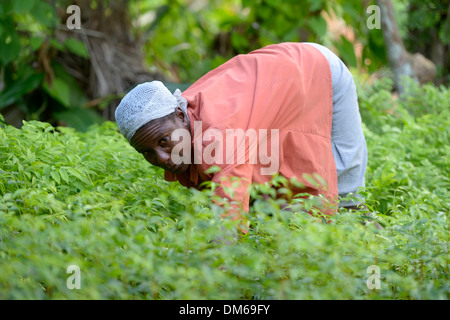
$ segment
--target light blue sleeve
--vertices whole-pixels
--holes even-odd
[[[357,192],[358,188],[365,186],[365,181],[364,177],[367,165],[367,148],[362,126],[362,122],[359,110],[356,88],[352,75],[343,62],[329,49],[321,45],[314,43],[305,43],[315,47],[326,57],[330,65],[332,78],[333,98],[332,137],[332,149],[338,176],[338,191],[340,196],[344,197],[351,192],[358,197]],[[347,203],[343,202],[339,205],[352,205],[361,201]]]

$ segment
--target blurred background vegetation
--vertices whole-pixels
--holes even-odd
[[[156,79],[164,81],[172,91],[177,87],[183,90],[204,74],[237,54],[245,53],[269,44],[287,41],[303,41],[316,42],[332,48],[354,72],[366,74],[369,79],[384,76],[392,77],[386,48],[391,44],[386,42],[381,29],[368,29],[367,21],[371,14],[367,12],[368,6],[386,1],[354,0],[172,0],[144,0],[140,1],[108,0],[1,0],[0,5],[0,110],[7,123],[20,127],[24,119],[46,121],[54,125],[66,125],[85,131],[92,124],[114,119],[114,111],[121,97],[136,84]],[[449,13],[450,9],[449,0],[393,0],[398,31],[406,50],[413,54],[419,53],[434,64],[436,72],[432,80],[437,85],[449,85]],[[72,4],[80,7],[81,29],[70,30],[66,23],[73,13],[66,10]]]

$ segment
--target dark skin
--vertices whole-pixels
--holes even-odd
[[[181,108],[178,107],[173,113],[161,118],[153,120],[149,122],[137,130],[130,142],[130,143],[138,152],[142,154],[147,161],[153,165],[163,168],[163,169],[179,175],[188,171],[190,165],[185,163],[175,164],[171,158],[171,153],[174,146],[181,141],[172,141],[171,136],[172,132],[177,129],[187,129],[190,133],[190,126],[188,118]]]

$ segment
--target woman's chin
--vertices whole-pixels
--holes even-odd
[[[190,165],[188,164],[183,164],[176,165],[172,168],[167,171],[169,171],[175,174],[180,175],[186,173],[188,170]]]

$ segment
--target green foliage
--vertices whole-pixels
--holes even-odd
[[[83,107],[87,99],[86,94],[82,91],[77,82],[54,58],[58,52],[68,51],[82,58],[88,58],[89,56],[84,43],[74,38],[69,38],[63,41],[56,38],[55,32],[59,22],[56,12],[57,8],[47,1],[39,0],[6,0],[0,2],[0,110],[9,106],[15,106],[25,113],[27,120],[40,120],[45,116],[53,121],[59,120],[80,130],[84,130],[89,126],[102,120],[97,113]]]
[[[143,0],[128,2],[132,30],[138,39],[143,39],[143,49],[147,64],[152,71],[164,74],[168,80],[176,83],[183,82],[178,87],[186,88],[192,82],[237,54],[245,53],[269,44],[287,41],[311,41],[335,48],[338,54],[347,65],[352,67],[363,66],[373,73],[387,64],[386,51],[381,29],[368,29],[367,22],[369,15],[365,10],[376,1],[344,0],[291,0],[285,1],[263,0],[216,0],[212,1],[170,0]],[[89,54],[84,43],[72,36],[63,41],[57,34],[65,25],[56,12],[65,12],[71,1],[31,0],[2,0],[0,4],[0,109],[15,108],[25,114],[25,119],[47,121],[55,125],[63,123],[81,130],[86,130],[90,125],[101,121],[100,115],[87,107],[86,84],[82,85],[62,67],[56,58],[63,52],[73,53],[83,63],[89,64]],[[448,1],[437,1],[395,0],[395,4],[401,33],[410,52],[424,51],[431,47],[429,39],[439,39],[445,45],[449,45],[447,12]],[[354,32],[355,38],[362,46],[362,56],[356,55],[354,41],[341,34],[336,38],[330,35],[325,14],[334,15],[343,20]],[[101,0],[90,3],[92,8],[103,7],[106,15],[111,13],[111,1]],[[444,79],[449,76],[447,67],[438,65],[438,77]],[[101,100],[106,97],[90,97]],[[409,5],[413,10],[405,10]]]
[[[443,87],[407,85],[408,95],[400,101],[391,98],[389,81],[381,80],[370,86],[361,78],[357,81],[370,159],[364,192],[372,214],[340,211],[328,224],[299,210],[299,204],[306,210],[314,199],[296,199],[288,211],[281,209],[285,202],[256,196],[248,217],[252,227],[247,235],[238,234],[235,221],[219,218],[225,210],[211,203],[211,188],[201,192],[164,181],[161,170],[148,164],[120,135],[115,124],[107,122],[83,133],[37,121],[25,122],[22,130],[0,123],[0,298],[11,299],[448,299],[450,294],[448,271],[450,134],[448,102],[449,90]],[[79,265],[81,272],[81,289],[69,290],[66,285],[68,265]],[[368,289],[366,282],[370,275],[366,269],[374,264],[380,268],[381,289]],[[252,190],[253,194],[272,194],[273,190],[264,185]],[[277,179],[277,185],[283,186],[283,179]],[[376,229],[375,222],[380,223],[384,228]]]
[[[422,87],[412,80],[405,79],[406,94],[400,99],[394,99],[390,93],[393,85],[391,79],[383,79],[378,81],[373,85],[367,85],[360,79],[359,91],[360,105],[363,121],[368,128],[366,134],[368,140],[369,154],[371,161],[366,177],[371,181],[371,186],[367,189],[374,192],[378,195],[374,200],[379,211],[385,213],[401,211],[405,208],[424,204],[425,208],[431,203],[437,207],[448,208],[448,203],[443,199],[448,199],[450,182],[448,171],[449,165],[449,139],[450,135],[448,103],[450,96],[450,92],[445,86],[437,87],[428,84]]]
[[[304,0],[300,1],[248,0],[219,0],[203,2],[159,0],[161,1],[140,1],[134,5],[137,19],[144,13],[154,13],[152,17],[141,24],[146,42],[147,61],[153,68],[163,71],[171,78],[177,81],[190,82],[194,81],[204,74],[237,54],[246,53],[270,44],[288,41],[305,41],[316,42],[334,48],[343,61],[350,67],[364,67],[372,74],[388,64],[382,29],[368,29],[367,22],[372,13],[366,10],[371,5],[376,5],[376,1],[344,0]],[[444,45],[448,44],[449,38],[445,28],[448,23],[447,13],[448,1],[394,0],[396,16],[400,31],[409,52],[423,52],[425,48],[432,46],[434,39],[440,38]],[[346,26],[354,33],[354,39],[347,33],[335,35],[330,34],[325,15],[333,16],[344,21]],[[440,76],[448,76],[448,66],[438,66]],[[361,56],[355,50],[355,42],[362,46]],[[430,52],[425,55],[430,59]]]
[[[442,78],[442,83],[448,83],[450,80],[449,70],[450,70],[449,50],[450,40],[450,13],[449,9],[450,4],[450,0],[431,0],[426,2],[417,0],[407,0],[408,8],[408,13],[405,19],[405,47],[412,52],[420,52],[429,57],[437,64],[437,78]],[[441,54],[442,59],[435,59]]]
[[[175,1],[141,1],[135,4],[136,19],[144,12],[155,13],[152,19],[140,26],[146,40],[147,63],[157,69],[162,70],[169,76],[179,81],[190,82],[194,81],[204,74],[237,54],[248,52],[273,43],[307,41],[320,43],[327,46],[334,46],[343,60],[350,66],[362,65],[365,59],[371,59],[369,67],[371,73],[386,63],[385,48],[381,30],[368,30],[366,23],[368,16],[366,12],[367,4],[358,0],[352,1],[309,0],[297,1],[251,0],[219,0],[201,3],[183,0]],[[343,35],[336,39],[329,34],[327,22],[324,17],[325,13],[334,14],[354,29],[357,40],[364,45],[362,61],[358,61],[355,52],[354,45]]]

